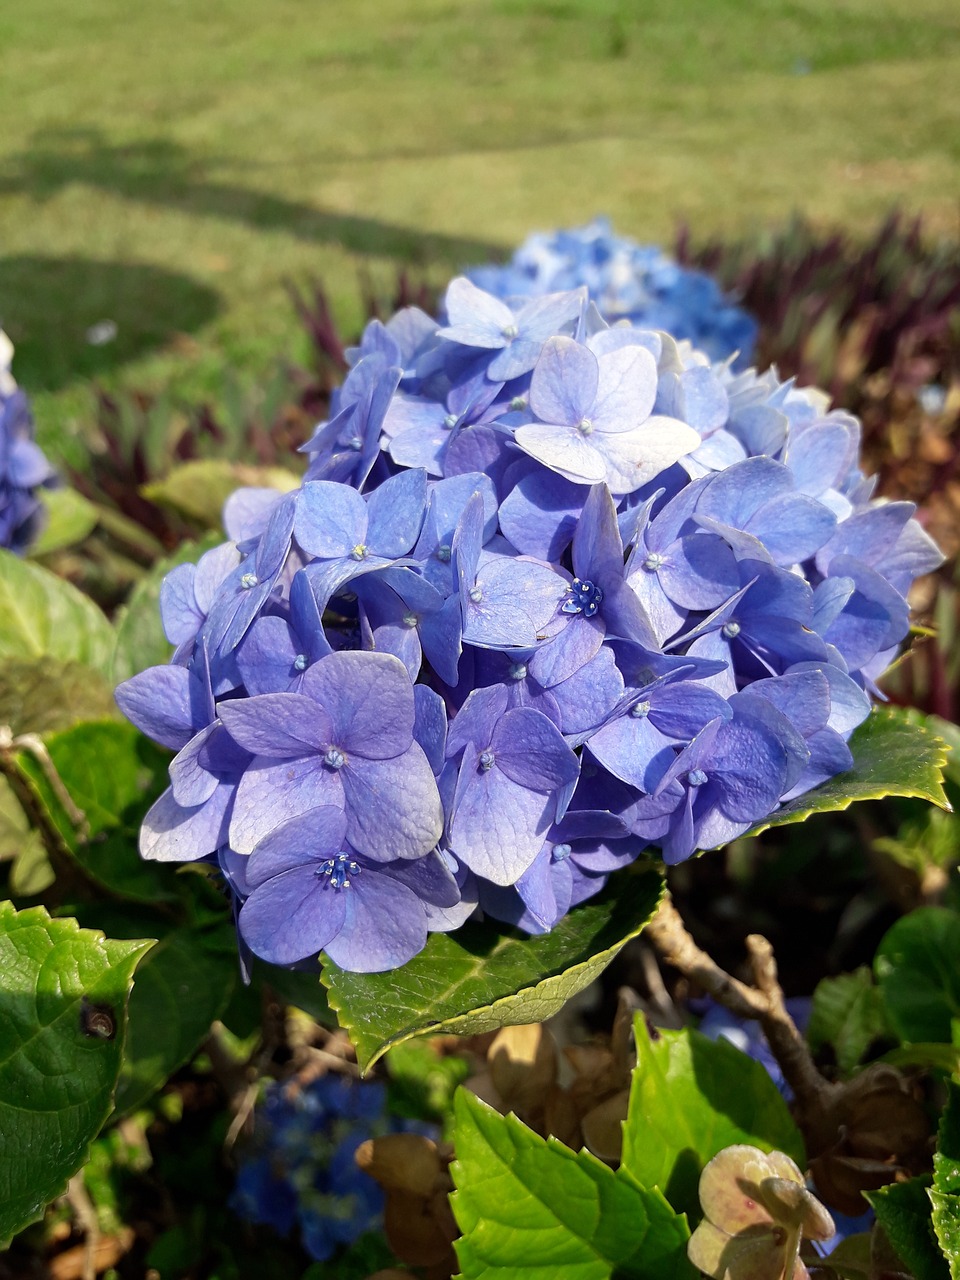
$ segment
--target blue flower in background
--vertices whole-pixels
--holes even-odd
[[[386,1116],[386,1090],[382,1084],[357,1082],[329,1074],[305,1085],[270,1083],[256,1109],[254,1135],[248,1158],[241,1162],[229,1207],[248,1222],[271,1226],[284,1236],[298,1226],[306,1252],[319,1261],[327,1260],[340,1245],[347,1245],[380,1225],[383,1203],[382,1189],[356,1166],[353,1155],[361,1142],[397,1127]]]
[[[0,329],[0,546],[21,554],[39,534],[44,512],[37,497],[37,489],[53,486],[56,479],[55,472],[34,440],[33,422],[26,396],[17,386],[10,371],[14,348],[5,333]]]
[[[519,247],[508,264],[473,267],[466,273],[477,286],[501,299],[521,299],[586,286],[591,299],[609,323],[624,320],[644,329],[664,330],[677,339],[689,341],[715,360],[724,360],[739,352],[733,366],[743,370],[750,364],[757,335],[757,322],[722,291],[714,279],[702,272],[682,267],[656,246],[642,244],[614,234],[607,219],[599,218],[581,228],[533,234]]]

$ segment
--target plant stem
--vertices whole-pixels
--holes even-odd
[[[808,1046],[786,1008],[771,943],[760,935],[750,935],[746,940],[755,986],[749,986],[730,975],[695,943],[667,892],[653,920],[645,929],[645,937],[656,947],[663,959],[699,985],[715,1000],[738,1016],[758,1020],[787,1082],[793,1090],[804,1126],[819,1120],[833,1103],[840,1088],[823,1077],[815,1065]]]

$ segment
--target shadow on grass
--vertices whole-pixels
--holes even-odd
[[[227,219],[260,229],[282,231],[312,243],[334,243],[354,253],[390,257],[406,264],[438,263],[459,267],[471,261],[502,256],[503,246],[477,240],[420,231],[368,218],[334,214],[309,204],[230,183],[218,182],[209,177],[210,163],[193,156],[177,143],[160,137],[124,146],[111,145],[97,129],[42,131],[34,137],[33,145],[12,158],[0,172],[0,194],[26,193],[37,199],[49,198],[71,183],[97,187],[134,201],[167,207],[183,213]]]
[[[219,293],[185,275],[150,265],[96,261],[84,258],[23,255],[0,258],[0,321],[15,346],[14,375],[27,390],[57,390],[78,379],[102,375],[170,341],[175,335],[194,332],[214,318],[223,307]],[[109,324],[115,325],[115,336],[110,336]]]

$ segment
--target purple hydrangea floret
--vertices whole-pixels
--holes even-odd
[[[310,465],[296,491],[238,490],[226,504],[224,545],[167,575],[159,603],[173,658],[121,684],[116,699],[130,720],[173,753],[169,787],[146,815],[140,839],[144,857],[218,864],[229,883],[243,947],[274,965],[313,963],[321,953],[350,972],[391,970],[420,952],[431,932],[455,930],[479,912],[531,933],[545,932],[647,850],[673,864],[734,839],[813,787],[852,767],[849,737],[869,713],[878,678],[908,633],[908,588],[942,559],[906,503],[877,501],[857,465],[859,425],[817,391],[719,363],[663,331],[605,322],[582,288],[508,304],[461,277],[448,287],[443,324],[412,308],[367,328],[331,410],[306,447]]]

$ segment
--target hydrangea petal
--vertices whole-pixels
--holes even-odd
[[[415,742],[403,754],[390,759],[367,760],[360,757],[350,758],[340,771],[346,803],[347,835],[351,843],[366,856],[377,861],[389,861],[399,858],[417,858],[426,854],[438,843],[443,831],[443,813],[436,781],[425,754]]]
[[[305,674],[301,690],[320,705],[329,716],[331,740],[348,753],[355,752],[371,759],[390,758],[406,750],[412,741],[415,712],[412,682],[402,664],[394,655],[340,650],[310,667]]]
[[[310,756],[299,759],[278,760],[256,757],[236,786],[236,795],[229,831],[229,844],[238,854],[250,854],[261,841],[282,824],[311,810],[323,806],[343,807],[343,786],[339,773],[322,766],[319,757]]]
[[[288,966],[309,957],[316,957],[341,930],[346,916],[346,891],[338,891],[319,881],[316,875],[316,863],[311,863],[275,875],[257,888],[241,909],[237,924],[242,935],[252,952],[269,963]]]

